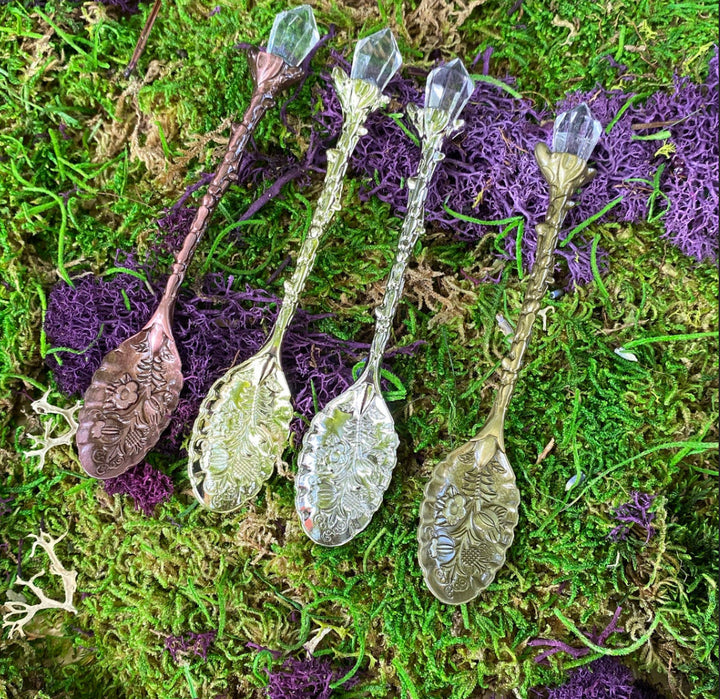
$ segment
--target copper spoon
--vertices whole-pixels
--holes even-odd
[[[177,294],[195,250],[219,201],[232,182],[249,139],[266,110],[274,104],[277,92],[300,79],[304,71],[299,65],[319,38],[311,7],[304,5],[278,15],[275,20],[267,51],[252,48],[246,53],[255,88],[242,122],[233,128],[227,151],[210,184],[175,260],[158,308],[143,328],[105,356],[84,396],[84,406],[78,414],[79,426],[76,438],[81,465],[90,476],[103,479],[116,477],[141,461],[158,440],[177,405],[183,382],[180,359],[171,328]]]

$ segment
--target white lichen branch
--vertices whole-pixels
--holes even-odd
[[[16,593],[7,592],[9,599],[3,606],[6,611],[3,615],[3,628],[10,626],[8,638],[19,637],[25,637],[24,626],[33,619],[36,613],[43,609],[62,609],[77,615],[73,602],[76,585],[77,572],[73,570],[68,571],[59,560],[54,549],[55,545],[61,541],[66,534],[54,539],[45,532],[41,531],[40,536],[32,535],[35,539],[31,551],[31,559],[35,556],[36,549],[38,545],[45,551],[51,562],[49,570],[51,574],[61,577],[65,596],[64,601],[56,600],[48,597],[43,590],[36,585],[34,581],[45,573],[44,569],[27,581],[19,577],[15,579],[15,584],[25,586],[35,594],[40,601],[36,604],[30,604],[17,598],[22,597]]]
[[[80,400],[72,408],[62,408],[50,404],[47,400],[51,389],[48,389],[42,397],[31,404],[33,411],[38,415],[61,415],[70,429],[58,436],[51,436],[56,425],[54,419],[43,420],[44,435],[30,434],[26,435],[33,441],[32,448],[24,453],[25,458],[39,456],[38,470],[43,469],[47,454],[51,449],[63,445],[71,445],[78,428],[78,423],[75,415],[82,405]]]

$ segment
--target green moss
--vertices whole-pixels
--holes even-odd
[[[150,520],[82,474],[70,448],[55,450],[42,473],[20,457],[23,429],[40,430],[28,400],[52,380],[43,367],[42,314],[48,287],[69,271],[101,273],[111,267],[117,248],[150,254],[160,235],[153,222],[201,172],[215,168],[218,140],[200,138],[241,113],[248,100],[249,76],[237,42],[263,40],[281,3],[233,1],[210,18],[213,3],[185,2],[165,4],[133,83],[120,78],[146,14],[127,18],[95,4],[48,3],[41,12],[14,2],[0,9],[8,41],[0,45],[0,146],[0,310],[1,496],[15,498],[0,523],[2,589],[14,582],[19,558],[24,576],[42,569],[22,540],[41,526],[55,535],[70,531],[57,550],[62,562],[78,571],[78,615],[41,611],[23,641],[0,640],[0,695],[33,697],[239,697],[264,696],[265,666],[280,664],[248,646],[249,642],[303,656],[302,645],[330,628],[315,650],[359,674],[359,685],[337,696],[471,697],[481,689],[507,691],[562,681],[573,661],[559,653],[548,668],[534,663],[529,640],[540,637],[580,644],[571,624],[585,634],[608,623],[619,604],[626,633],[611,637],[610,647],[628,648],[659,618],[651,639],[625,659],[639,675],[654,679],[670,697],[689,689],[704,698],[717,690],[717,493],[714,487],[718,408],[716,341],[706,337],[635,345],[636,364],[613,351],[635,341],[716,330],[717,269],[693,263],[663,241],[658,225],[594,225],[586,230],[609,252],[610,272],[603,280],[556,301],[547,300],[546,326],[538,325],[506,424],[506,445],[524,498],[515,543],[497,580],[475,603],[456,609],[441,605],[426,591],[416,559],[416,522],[422,490],[434,463],[481,427],[493,399],[494,369],[509,345],[494,320],[498,312],[514,323],[524,289],[513,262],[500,269],[489,239],[470,249],[430,229],[422,241],[396,324],[395,345],[424,341],[412,357],[397,357],[392,365],[409,397],[391,405],[402,440],[399,463],[385,501],[365,533],[339,550],[315,547],[303,536],[294,514],[292,482],[284,475],[274,476],[254,505],[223,518],[193,506],[182,461],[153,454],[150,459],[173,478],[177,495]],[[522,95],[553,101],[569,89],[616,85],[616,73],[601,56],[610,53],[637,76],[634,91],[668,86],[675,71],[700,79],[714,39],[716,10],[696,3],[525,3],[510,17],[505,3],[490,1],[477,8],[456,32],[467,60],[489,44],[495,48],[491,70],[495,77],[513,74]],[[349,180],[340,212],[323,247],[302,303],[311,312],[333,313],[320,327],[340,337],[370,339],[372,315],[401,225],[384,203],[358,201],[358,181]],[[196,284],[202,271],[230,271],[238,289],[247,283],[281,292],[283,275],[268,286],[267,279],[299,246],[320,182],[301,192],[292,185],[239,230],[244,244],[236,245],[235,222],[258,194],[239,186],[228,192],[199,248],[187,283]],[[272,110],[255,137],[260,149],[304,151],[315,105],[312,76],[288,110],[295,136]],[[412,2],[361,6],[356,16],[328,2],[317,9],[319,22],[339,24],[332,47],[349,52],[359,16],[365,32],[409,15]],[[656,493],[656,534],[647,546],[638,536],[612,543],[613,511],[634,490]],[[219,630],[206,662],[191,655],[178,667],[164,649],[166,635]],[[428,44],[421,33],[401,39],[407,56],[426,61]],[[586,16],[568,45],[569,28],[552,22]],[[491,270],[502,273],[499,284],[473,283]],[[57,580],[43,575],[44,590],[61,595]],[[580,471],[586,478],[567,493],[566,482]],[[286,452],[292,474],[296,450]],[[552,438],[555,447],[535,463]],[[126,140],[139,122],[136,141]]]

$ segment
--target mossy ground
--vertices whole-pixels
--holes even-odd
[[[154,221],[201,172],[214,169],[231,119],[242,112],[249,94],[249,75],[236,42],[262,42],[283,2],[228,0],[212,15],[213,3],[188,0],[165,4],[135,79],[120,77],[149,7],[129,19],[100,4],[51,1],[38,9],[13,1],[1,7],[0,112],[0,369],[2,496],[14,498],[2,520],[1,592],[12,585],[18,570],[36,572],[41,562],[29,558],[28,536],[41,528],[55,535],[70,531],[57,550],[62,562],[78,571],[78,615],[41,611],[23,640],[1,640],[0,697],[262,697],[268,656],[248,647],[249,642],[290,653],[329,628],[314,652],[358,672],[359,684],[337,696],[482,697],[486,688],[526,696],[529,687],[560,682],[570,667],[593,660],[558,654],[547,667],[535,663],[528,641],[541,636],[581,645],[577,633],[604,627],[620,605],[623,631],[607,643],[637,672],[671,696],[715,696],[718,688],[717,595],[717,346],[707,338],[649,342],[633,347],[638,363],[622,360],[613,350],[636,340],[717,330],[717,269],[691,261],[665,242],[658,224],[596,225],[588,230],[609,253],[609,272],[602,281],[547,303],[546,321],[536,332],[506,426],[506,444],[524,498],[515,542],[495,583],[475,602],[457,609],[441,605],[425,590],[416,558],[415,531],[422,488],[435,462],[480,427],[494,394],[493,369],[508,346],[494,315],[515,319],[524,287],[513,262],[502,269],[485,240],[473,249],[428,229],[395,326],[395,345],[426,341],[412,356],[395,359],[393,367],[408,393],[393,409],[402,441],[398,466],[383,505],[367,530],[348,546],[329,550],[309,544],[295,519],[292,482],[275,475],[253,506],[222,518],[194,507],[182,459],[150,458],[174,479],[176,494],[151,520],[83,474],[70,447],[52,451],[43,472],[21,457],[25,429],[39,430],[28,404],[53,382],[42,361],[49,349],[41,329],[49,287],[70,273],[108,271],[118,248],[146,254],[160,237]],[[675,72],[701,80],[716,39],[717,6],[694,2],[484,2],[358,2],[347,8],[324,0],[315,4],[319,23],[338,25],[331,47],[347,51],[358,34],[392,24],[408,64],[430,65],[432,50],[445,45],[468,62],[487,45],[495,47],[491,74],[517,76],[516,90],[541,102],[558,100],[566,90],[616,86],[617,76],[604,54],[628,66],[633,91],[667,89]],[[370,339],[372,309],[401,226],[383,203],[357,201],[357,181],[350,180],[340,215],[325,243],[304,297],[305,309],[334,312],[320,327],[339,336]],[[283,277],[267,282],[289,252],[295,254],[320,180],[301,192],[293,186],[242,228],[242,247],[227,239],[209,256],[214,239],[247,209],[258,191],[236,187],[225,198],[193,263],[191,287],[202,270],[231,272],[237,287],[249,284],[280,292]],[[259,149],[303,152],[315,104],[312,77],[288,110],[293,134],[271,112],[257,131]],[[657,494],[654,538],[610,542],[614,508],[635,490]],[[218,630],[206,661],[191,656],[178,666],[163,648],[166,635]],[[472,282],[491,268],[503,274],[498,284]],[[564,484],[579,471],[586,479],[568,493]],[[48,590],[58,594],[54,579],[43,578]],[[536,463],[551,438],[555,447]],[[292,474],[296,451],[286,453]],[[314,60],[321,67],[327,46]]]

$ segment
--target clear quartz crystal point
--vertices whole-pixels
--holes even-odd
[[[385,28],[357,42],[352,65],[351,78],[364,80],[376,85],[381,92],[402,64],[402,59],[395,39],[390,29]]]
[[[560,114],[555,118],[553,133],[552,148],[553,152],[564,152],[573,154],[586,161],[588,160],[602,133],[602,126],[599,121],[595,120],[586,104],[582,103],[578,107]]]
[[[461,60],[457,58],[448,63],[433,70],[429,75],[426,82],[425,99],[425,107],[446,111],[450,116],[450,121],[456,119],[468,101],[474,89],[474,84]]]
[[[288,65],[299,66],[320,38],[312,8],[306,4],[277,14],[274,21],[267,47],[267,52],[282,57]]]

